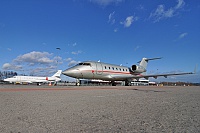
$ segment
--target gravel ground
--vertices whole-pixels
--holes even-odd
[[[118,86],[114,87],[64,87],[50,87],[46,86],[40,87],[36,86],[4,85],[0,87],[0,132],[5,133],[41,133],[46,132],[50,133],[59,132],[121,132],[147,132],[151,133],[170,132],[181,132],[200,133],[200,87],[139,87],[135,86],[129,87]]]

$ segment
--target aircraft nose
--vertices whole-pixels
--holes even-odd
[[[66,75],[72,77],[80,77],[78,76],[80,73],[79,69],[68,69],[62,72],[65,76]]]
[[[8,79],[4,79],[3,81],[8,81]]]
[[[68,70],[63,71],[62,74],[69,76],[72,74],[71,70],[68,69]]]
[[[4,79],[3,81],[8,81],[8,79]]]

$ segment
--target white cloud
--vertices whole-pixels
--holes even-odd
[[[135,51],[136,51],[141,47],[139,45],[135,47],[134,50]]]
[[[172,8],[168,9],[164,14],[164,17],[169,18],[174,16],[174,11],[176,10],[174,10]]]
[[[179,39],[181,39],[188,35],[188,33],[184,32],[186,33],[183,33],[179,35]]]
[[[128,16],[130,17],[127,17],[124,23],[125,28],[126,27],[130,27],[133,21],[133,16]]]
[[[74,43],[70,43],[66,45],[69,45],[67,46],[74,47],[78,45],[75,41]]]
[[[176,9],[182,8],[185,4],[184,0],[177,0],[178,2],[179,3],[175,6],[175,10]]]
[[[150,18],[154,18],[156,20],[153,22],[157,22],[164,18],[165,14],[164,16],[165,12],[164,5],[159,5],[155,11],[156,12],[154,12],[150,14]]]
[[[68,63],[68,67],[74,66],[75,65],[81,62],[79,61],[72,60]]]
[[[118,28],[116,28],[115,27],[114,32],[118,32]]]
[[[4,66],[2,68],[6,70],[10,69],[12,66],[10,63],[6,63],[2,65]]]
[[[70,67],[76,65],[76,64],[80,63],[80,61],[76,61],[71,58],[68,58],[64,61],[68,62],[68,67]]]
[[[14,58],[14,62],[23,63],[21,62],[25,63],[23,62],[30,63],[43,64],[47,64],[52,63],[55,61],[49,58],[52,54],[51,54],[47,52],[38,52],[34,51],[23,55],[18,56],[15,60]]]
[[[38,71],[48,73],[54,71],[57,67],[58,64],[62,64],[62,58],[58,56],[52,57],[53,54],[51,54],[47,52],[42,52],[32,51],[34,52],[27,53],[19,56],[11,61],[11,63],[5,63],[2,67],[2,69],[6,70],[10,70],[19,71],[28,72],[28,74],[35,73],[33,72]],[[42,68],[43,69],[38,69],[38,68]]]
[[[11,48],[7,48],[8,51],[12,51],[12,49]]]
[[[89,0],[90,2],[95,3],[101,6],[107,6],[113,4],[117,4],[125,0]]]
[[[76,46],[78,44],[76,42],[72,44],[72,46]]]
[[[115,23],[115,19],[114,16],[115,12],[113,12],[109,14],[108,19],[108,23],[113,24]]]
[[[38,67],[34,69],[30,69],[29,71],[30,75],[37,76],[52,76],[57,70],[56,71],[57,67],[55,66],[52,66],[48,67]]]
[[[76,51],[70,52],[74,55],[77,55],[82,53],[82,51],[78,50],[80,51],[74,52]]]
[[[149,18],[154,20],[154,22],[158,22],[163,19],[174,17],[179,10],[184,7],[185,3],[184,0],[177,0],[177,5],[168,9],[167,8],[166,10],[164,5],[158,5],[158,6],[155,11],[154,11],[150,14]]]
[[[45,46],[48,44],[44,42],[41,44]]]
[[[144,6],[142,5],[138,5],[140,6],[136,7],[137,10],[141,10],[141,11],[145,10]]]
[[[79,63],[80,63],[80,61],[76,61],[71,58],[64,59],[66,60],[64,61],[68,62],[68,67],[70,67],[75,65]]]
[[[63,62],[62,63],[62,58],[59,56],[57,56],[53,58],[53,62],[56,62],[58,64],[62,64]]]
[[[4,63],[6,64],[3,64],[2,69],[7,70],[21,70],[22,68],[22,66],[21,65],[17,65],[8,63]]]
[[[67,58],[66,60],[67,62],[72,60],[72,58]]]
[[[133,22],[138,20],[138,17],[128,16],[124,22],[121,22],[119,23],[125,25],[123,26],[127,28],[131,26]]]

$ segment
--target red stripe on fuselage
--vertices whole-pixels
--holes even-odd
[[[130,72],[126,72],[112,71],[96,71],[100,73],[102,72],[103,73],[118,74],[132,74]],[[84,71],[93,73],[97,70],[81,70]]]

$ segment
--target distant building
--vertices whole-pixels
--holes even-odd
[[[149,80],[144,79],[141,79],[137,80],[133,80],[131,83],[132,86],[148,86],[149,84]]]

